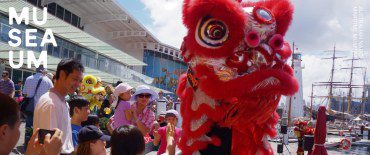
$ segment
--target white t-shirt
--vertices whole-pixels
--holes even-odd
[[[50,91],[41,96],[35,108],[34,116],[33,129],[38,129],[36,128],[52,130],[54,128],[60,129],[63,133],[62,140],[62,144],[63,142],[61,153],[67,154],[73,152],[72,134],[70,117],[69,112],[69,106],[65,100],[63,96],[62,96],[54,89],[50,89]]]

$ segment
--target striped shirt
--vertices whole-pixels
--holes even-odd
[[[13,81],[10,79],[6,80],[2,79],[0,81],[0,93],[4,93],[2,94],[8,95],[13,94],[11,93],[15,90]]]
[[[34,97],[34,103],[38,104],[38,101],[42,95],[49,91],[49,89],[53,87],[53,84],[51,80],[45,76],[44,77],[41,73],[37,73],[35,74],[30,76],[26,79],[23,92],[25,94],[27,94],[27,97]],[[38,82],[41,77],[43,77],[43,78],[35,95],[35,92]]]

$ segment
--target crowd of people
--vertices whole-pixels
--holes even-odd
[[[27,78],[23,86],[20,80],[15,86],[7,71],[3,72],[0,82],[0,134],[0,146],[6,146],[0,148],[0,154],[9,154],[19,140],[21,119],[25,119],[25,136],[24,143],[26,155],[46,154],[50,155],[57,154],[76,154],[80,155],[91,154],[103,155],[108,151],[111,155],[122,154],[133,155],[142,154],[152,150],[149,144],[154,144],[154,149],[159,149],[157,154],[175,154],[176,145],[181,135],[181,129],[176,127],[180,117],[178,112],[174,110],[176,106],[170,96],[165,97],[163,92],[156,92],[146,85],[140,85],[135,88],[126,83],[117,82],[114,87],[108,83],[104,88],[104,93],[98,93],[104,102],[100,105],[96,106],[82,95],[79,91],[83,77],[84,67],[77,59],[64,59],[58,64],[55,76],[49,72],[42,66],[38,67],[35,74]],[[164,103],[167,111],[159,112],[156,107]]]

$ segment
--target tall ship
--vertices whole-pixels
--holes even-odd
[[[332,57],[323,59],[328,59],[332,61],[332,64],[329,81],[314,82],[312,83],[311,94],[310,99],[311,97],[310,105],[304,109],[309,112],[307,116],[310,117],[315,117],[317,112],[314,105],[325,105],[327,108],[327,113],[328,119],[333,121],[338,120],[344,121],[348,122],[356,118],[362,120],[369,120],[370,106],[370,86],[367,82],[366,69],[368,69],[364,66],[356,66],[356,64],[365,64],[363,63],[355,63],[358,61],[362,61],[363,59],[355,56],[353,53],[351,58],[347,59],[344,57],[337,56],[337,52],[334,46],[334,50],[327,51],[332,53]],[[347,70],[350,75],[348,75],[349,79],[342,80],[336,78],[335,74],[338,70],[342,72]],[[342,68],[336,68],[336,59],[342,59],[342,61],[348,61],[350,66]],[[324,95],[316,92],[323,89],[327,89],[327,94]]]

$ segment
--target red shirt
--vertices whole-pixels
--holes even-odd
[[[166,138],[166,130],[167,126],[163,126],[165,127],[162,127],[158,129],[158,133],[161,137],[160,141],[160,145],[159,149],[157,153],[157,155],[160,155],[166,152],[167,143]],[[180,138],[181,134],[181,129],[180,129],[176,127],[175,128],[175,133],[174,137],[175,141],[175,148],[177,143],[178,143],[178,139]]]

